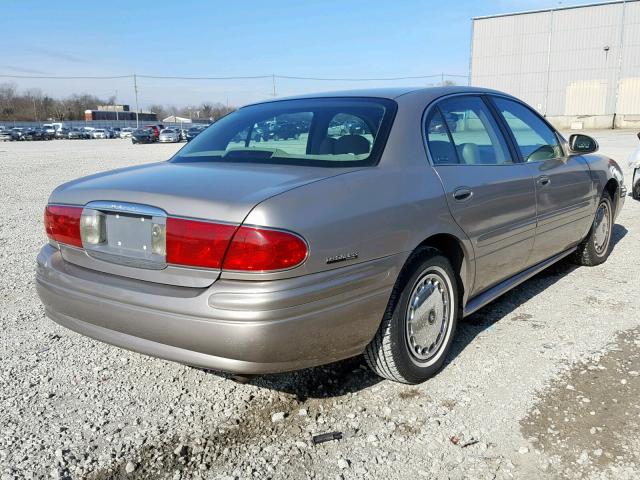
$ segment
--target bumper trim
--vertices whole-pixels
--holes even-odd
[[[246,361],[216,356],[160,343],[109,329],[86,322],[58,313],[46,307],[45,312],[47,316],[58,324],[75,332],[107,344],[146,355],[195,367],[230,373],[249,375],[256,374],[265,374],[295,370],[311,366],[308,361],[264,363]],[[336,361],[348,358],[362,353],[362,348],[355,348],[350,351],[345,351],[330,361]]]
[[[362,352],[377,330],[404,257],[400,255],[301,277],[261,282],[219,280],[205,290],[154,284],[115,276],[82,268],[64,261],[59,251],[45,245],[38,258],[36,288],[49,317],[58,323],[77,332],[111,344],[150,355],[205,368],[240,374],[258,374],[279,372],[315,366],[350,357]]]

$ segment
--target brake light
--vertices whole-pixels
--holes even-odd
[[[233,225],[173,217],[166,217],[166,225],[154,224],[152,228],[151,248],[154,254],[164,255],[168,264],[239,271],[273,271],[293,268],[304,262],[308,253],[307,243],[295,233],[265,228]],[[80,207],[50,205],[45,208],[45,226],[48,237],[53,241],[82,248],[83,242],[87,245],[96,245],[106,241],[106,227],[104,213],[87,209]]]
[[[166,224],[166,263],[207,268],[220,268],[225,251],[233,234],[237,227],[232,225],[221,224],[178,218],[168,217]]]
[[[57,242],[78,247],[82,247],[82,242],[80,232],[80,220],[82,212],[82,207],[61,206],[55,205],[50,205],[45,208],[45,213],[44,220],[46,232],[50,239]]]
[[[287,232],[254,227],[241,226],[234,235],[226,255],[223,265],[223,269],[241,271],[271,271],[292,268],[299,265],[306,259],[308,251],[307,244],[297,235]]]

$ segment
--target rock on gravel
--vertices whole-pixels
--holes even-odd
[[[0,144],[0,187],[4,206],[0,221],[0,360],[0,478],[146,479],[289,478],[439,478],[552,479],[558,478],[639,479],[640,428],[638,424],[638,316],[640,204],[629,198],[614,232],[615,248],[607,264],[593,268],[575,268],[567,263],[556,265],[461,322],[448,364],[435,378],[415,388],[379,380],[357,359],[304,371],[258,378],[245,386],[232,382],[226,376],[155,359],[93,341],[56,325],[45,317],[33,285],[34,260],[45,239],[41,216],[50,191],[62,182],[91,173],[168,158],[180,145],[136,145],[118,139],[86,141],[16,142]],[[637,142],[633,131],[595,132],[602,151],[624,161]],[[312,436],[333,431],[343,431],[343,439],[311,446]],[[278,412],[286,415],[284,421],[271,421]],[[522,454],[517,450],[526,444],[530,450]]]

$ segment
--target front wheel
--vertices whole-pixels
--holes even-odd
[[[374,338],[365,350],[365,358],[370,368],[379,375],[385,378],[402,383],[415,384],[422,382],[436,374],[442,367],[452,343],[459,314],[459,300],[456,276],[450,263],[438,250],[425,247],[414,253],[396,282],[379,329]]]
[[[588,235],[578,246],[573,256],[574,263],[585,266],[593,266],[601,264],[605,262],[609,256],[612,248],[612,242],[611,242],[613,227],[613,204],[611,198],[606,191],[600,199],[592,225]]]

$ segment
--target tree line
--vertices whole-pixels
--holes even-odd
[[[97,109],[98,105],[115,105],[115,97],[104,99],[87,93],[79,94],[73,94],[65,98],[57,99],[50,96],[35,88],[19,91],[15,84],[5,83],[0,85],[0,121],[50,121],[83,120],[85,110],[92,110]],[[198,119],[215,120],[237,109],[217,102],[203,102],[198,105],[175,107],[177,106],[150,105],[148,110],[157,114],[159,121],[171,115],[187,118]]]

